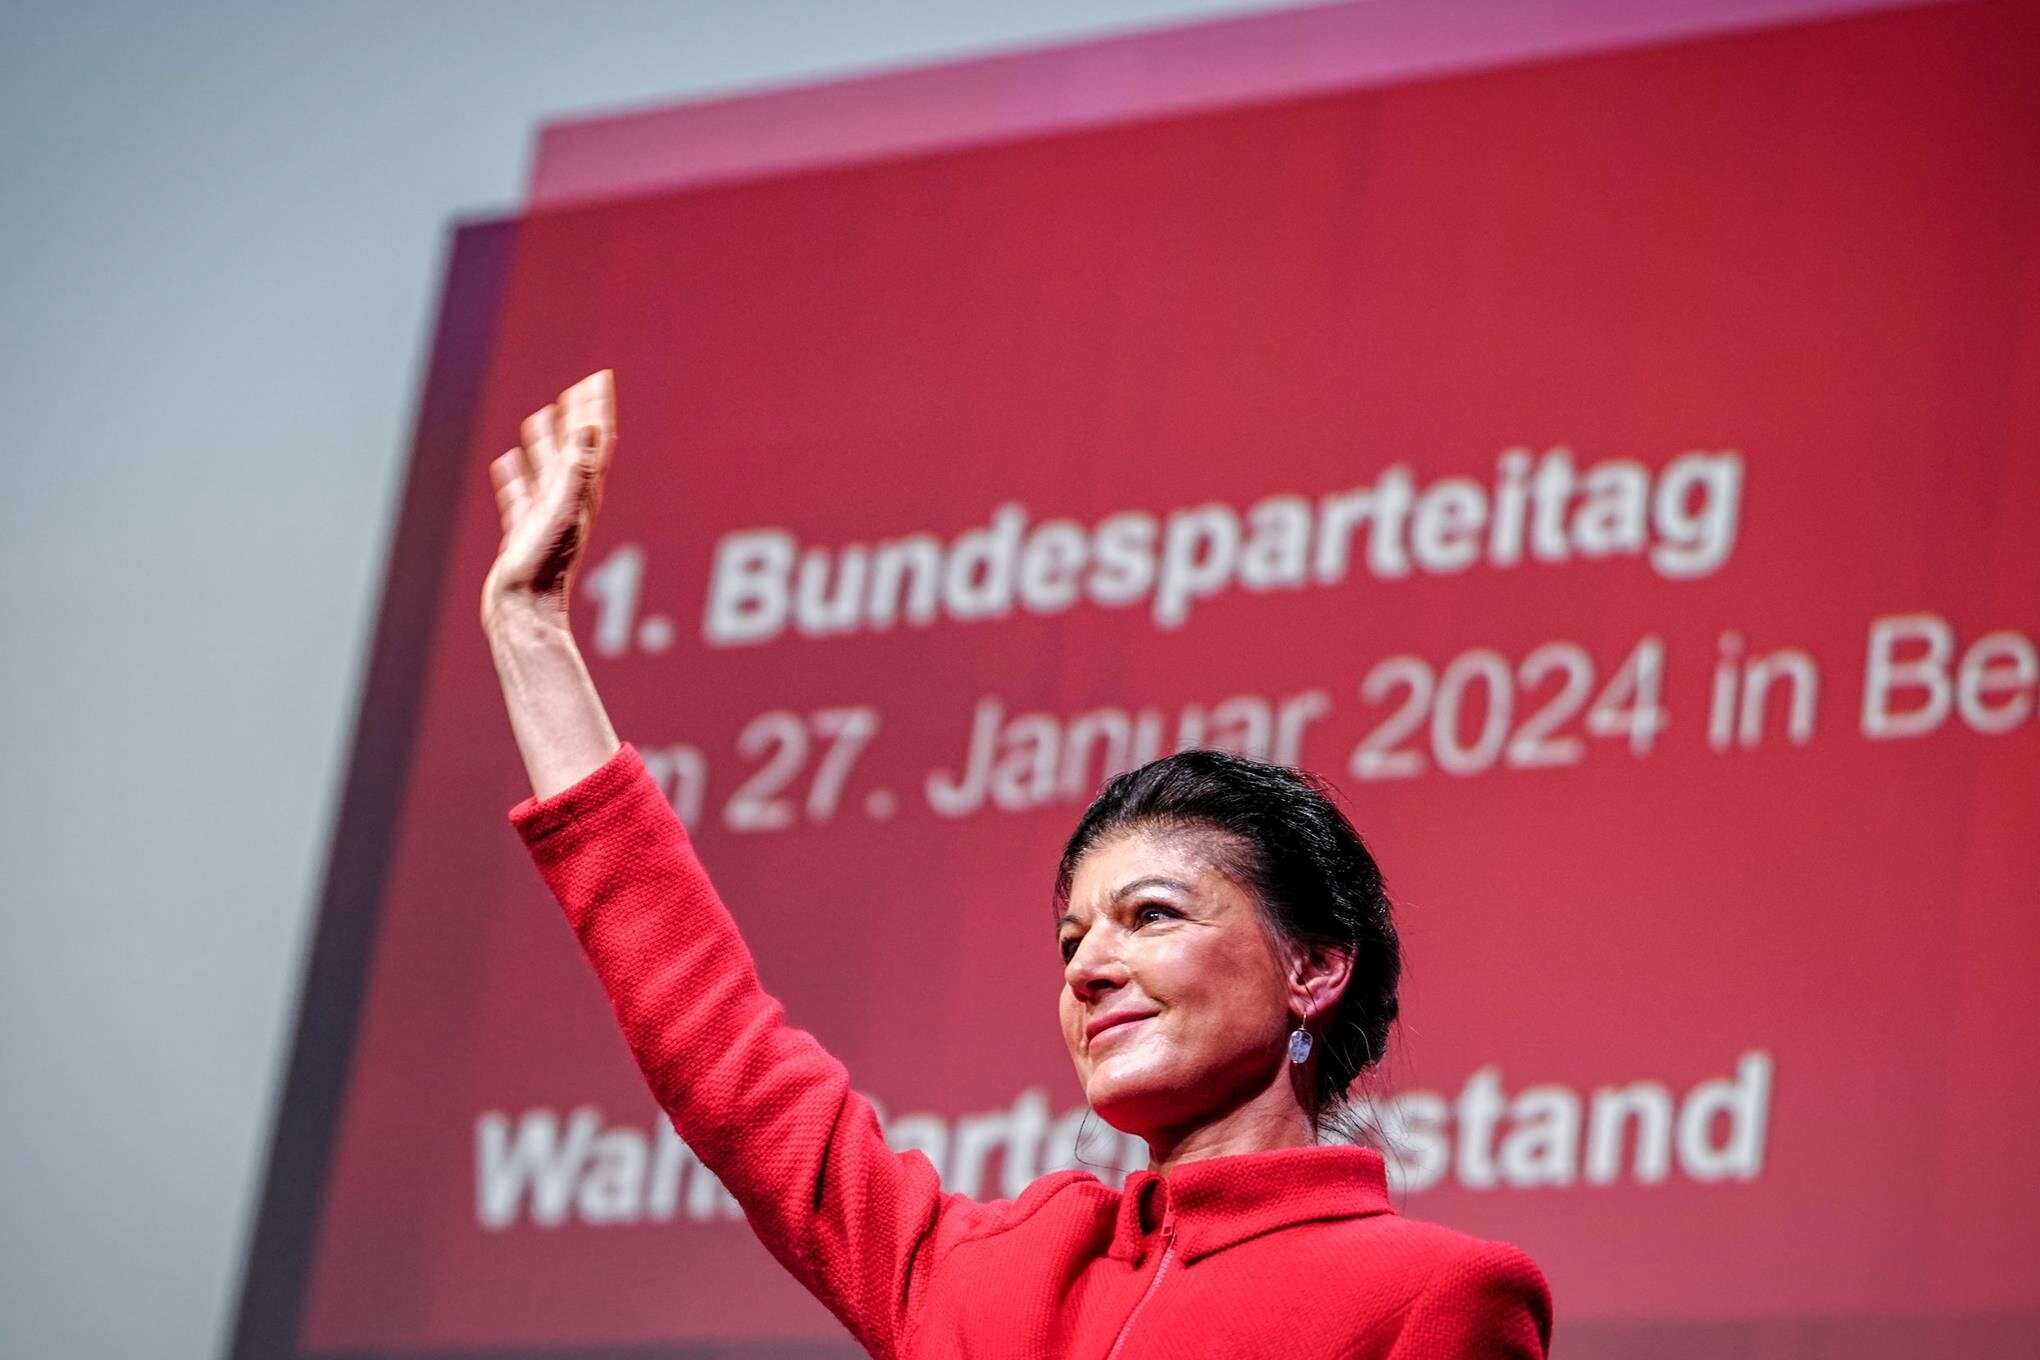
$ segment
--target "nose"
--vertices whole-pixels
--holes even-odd
[[[1066,982],[1080,1002],[1091,1003],[1126,984],[1130,974],[1111,937],[1115,932],[1094,928],[1086,933],[1065,969]]]

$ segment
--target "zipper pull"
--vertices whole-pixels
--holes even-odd
[[[1172,1251],[1175,1228],[1173,1213],[1165,1213],[1164,1219],[1157,1229],[1157,1236],[1160,1244],[1158,1248],[1144,1243],[1135,1265],[1143,1267],[1158,1257],[1166,1257]]]
[[[1153,1274],[1149,1277],[1140,1297],[1122,1324],[1106,1360],[1120,1360],[1121,1355],[1140,1315],[1152,1300],[1169,1269],[1173,1255],[1174,1217],[1172,1212],[1166,1212],[1159,1232],[1164,1245],[1158,1256]]]

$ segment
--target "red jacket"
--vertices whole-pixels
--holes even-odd
[[[608,764],[552,798],[522,802],[509,814],[594,965],[639,1065],[678,1132],[739,1200],[764,1245],[878,1357],[1170,1358],[1543,1357],[1549,1339],[1550,1298],[1539,1269],[1519,1250],[1399,1216],[1388,1200],[1380,1154],[1348,1145],[1294,1148],[1186,1163],[1165,1179],[1142,1170],[1116,1191],[1083,1170],[1045,1175],[1014,1200],[983,1203],[944,1193],[926,1156],[890,1150],[871,1105],[851,1088],[846,1070],[807,1033],[782,1023],[782,1007],[760,987],[750,955],[665,799],[628,743]]]

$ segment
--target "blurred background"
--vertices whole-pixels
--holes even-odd
[[[0,45],[5,319],[0,334],[19,423],[6,460],[20,487],[0,507],[25,575],[6,596],[4,827],[7,892],[0,1179],[0,1314],[11,1354],[59,1357],[218,1352],[283,1059],[416,401],[451,219],[503,212],[520,200],[540,120],[1275,6],[1186,0],[1047,0],[1022,4],[708,2],[681,4],[359,4],[314,11],[254,4],[9,6]]]
[[[1712,451],[1648,531],[1699,568],[1611,560],[1413,581],[1404,597],[1338,615],[1320,594],[1217,598],[1185,612],[1019,620],[996,645],[954,623],[897,644],[784,637],[723,658],[678,620],[705,693],[702,733],[665,725],[674,679],[616,672],[625,730],[716,753],[756,711],[833,705],[839,655],[875,703],[933,674],[956,692],[914,749],[953,765],[980,690],[1018,710],[1327,693],[1321,744],[1290,753],[1344,778],[1414,917],[1431,1023],[1403,1083],[1464,1118],[1494,1090],[1495,1128],[1529,1127],[1526,1086],[1591,1093],[1647,1080],[1715,1113],[1657,1201],[1632,1176],[1595,1201],[1571,1172],[1483,1186],[1464,1153],[1412,1133],[1418,1214],[1522,1242],[1603,1325],[1684,1321],[1681,1355],[1845,1354],[1829,1319],[1890,1317],[1888,1354],[1989,1353],[2033,1317],[2035,1178],[2013,1151],[2036,1110],[2016,961],[2032,946],[2034,523],[2039,357],[2032,105],[2015,92],[2034,29],[2016,4],[1682,4],[1664,33],[1623,36],[1604,61],[1584,36],[1621,5],[1484,6],[1465,32],[1376,0],[1405,38],[1470,57],[1394,68],[1331,53],[1295,97],[1221,95],[1210,150],[1185,151],[1168,116],[1067,163],[1135,47],[1077,72],[1040,128],[1041,152],[876,166],[869,177],[689,198],[684,162],[605,171],[565,141],[558,202],[500,245],[527,200],[538,128],[629,110],[1320,7],[1148,0],[972,4],[699,0],[685,5],[10,6],[0,49],[0,365],[15,389],[0,524],[23,569],[4,596],[0,1027],[0,1349],[10,1356],[221,1355],[234,1331],[406,479],[416,466],[472,466],[442,527],[449,620],[472,598],[481,467],[527,407],[619,352],[626,449],[646,448],[638,503],[673,510],[674,609],[703,595],[717,533],[782,524],[808,543],[974,529],[1010,496],[1041,520],[1374,488],[1392,466],[1493,484],[1506,448],[1673,471],[1678,455]],[[1361,677],[1404,652],[1434,668],[1491,645],[1515,664],[1562,638],[1591,652],[1597,690],[1668,639],[1674,714],[1662,750],[1453,783],[1440,770],[1372,796]],[[437,1077],[539,1052],[558,1089],[462,1090],[436,1165],[469,1229],[477,1112],[600,1105],[654,1127],[565,946],[550,922],[411,985],[387,1026],[429,1029],[432,1000],[496,1026],[472,1059],[433,1049]],[[373,1324],[375,1279],[334,1277],[305,1353],[414,1353],[371,1332],[395,1314],[423,1350],[636,1345],[683,1333],[685,1308],[606,1333],[574,1320],[491,1338],[455,1318],[501,1264],[418,1293]],[[522,791],[470,637],[403,638],[460,736],[386,800],[470,798],[478,826]],[[1013,382],[964,369],[944,380],[983,404],[948,427],[909,400],[744,385],[804,323],[803,298],[819,298],[812,361],[899,349],[866,378],[920,391],[923,361],[982,335]],[[1864,710],[1876,618],[1945,620],[1948,677],[1984,636],[1964,709],[1883,746]],[[1016,1045],[990,1085],[913,1088],[850,1001],[806,1017],[895,1110],[1019,1109],[1038,1088],[1061,1111],[1060,1054]],[[457,450],[413,440],[460,224],[499,315]],[[986,844],[903,814],[887,833],[932,844],[919,881],[984,863],[1040,866],[1081,803],[1045,796]],[[1822,670],[1801,734],[1787,699],[1711,730],[1709,667],[1805,646]],[[817,827],[790,852],[728,838],[726,887],[862,867],[865,840]],[[340,1260],[412,1222],[376,1159],[400,1155],[360,1130],[342,1174],[370,1221],[325,1220]],[[890,963],[844,939],[767,956],[794,995],[883,993]],[[904,485],[955,484],[862,523],[827,514],[901,440]],[[538,914],[545,900],[499,820],[476,912]],[[1937,1188],[1918,1222],[1836,1189],[1895,1164]],[[1108,342],[1081,325],[1037,354],[996,319],[1008,291],[1018,318],[1121,317]],[[645,1254],[565,1230],[516,1268]],[[1180,665],[1226,650],[1209,676],[1152,680],[1124,653],[1150,635]],[[557,1052],[519,1029],[525,1008],[582,1017]],[[1827,1247],[1828,1261],[1798,1292],[1749,1284]],[[1506,864],[1539,885],[1454,916]],[[1826,808],[1813,850],[1751,841]],[[938,297],[899,283],[929,251],[951,250]],[[620,318],[568,339],[583,282]],[[746,257],[746,211],[801,265]],[[1571,934],[1591,947],[1553,950],[1511,991],[1519,951]],[[1295,159],[1296,173],[1242,195],[1239,166]],[[618,509],[607,532],[660,553],[659,529]],[[1883,638],[1910,660],[1940,645],[1923,624]],[[909,235],[918,204],[941,205],[947,237]],[[1810,1226],[1787,1262],[1766,1259],[1784,1222]],[[1252,664],[1237,643],[1260,627],[1284,655]],[[714,449],[722,477],[650,449]],[[1043,992],[1034,977],[995,998],[1016,1015]],[[710,371],[726,404],[673,396]],[[1898,983],[1937,998],[1928,1019],[1897,1003]],[[1666,1244],[1683,1232],[1709,1243],[1698,1267]],[[840,210],[842,256],[808,227]],[[1069,294],[1028,281],[1033,246]],[[1922,1257],[1862,1249],[1921,1232]],[[1649,1292],[1664,1272],[1695,1281],[1690,1298]],[[1019,450],[970,443],[1001,418]],[[1010,942],[988,925],[968,944],[1004,958]],[[573,1089],[583,1052],[610,1063]]]

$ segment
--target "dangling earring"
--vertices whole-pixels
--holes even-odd
[[[1314,1038],[1304,1026],[1309,1018],[1310,1013],[1307,1009],[1303,1017],[1289,1036],[1287,1049],[1289,1062],[1293,1065],[1302,1065],[1308,1061],[1314,1046]],[[1315,998],[1314,993],[1307,998],[1314,1004]]]

